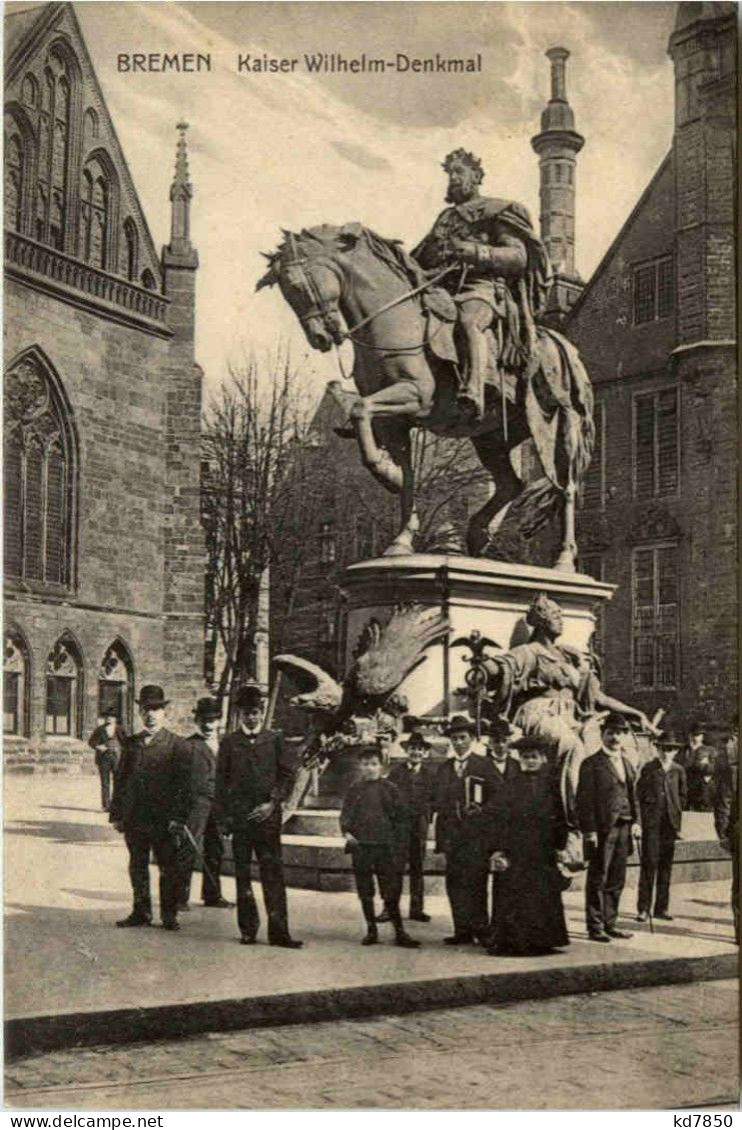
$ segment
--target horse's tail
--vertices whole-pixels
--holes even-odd
[[[590,465],[595,448],[596,434],[594,415],[594,396],[590,380],[577,349],[561,333],[546,327],[541,327],[542,331],[551,338],[558,350],[568,379],[569,397],[569,407],[565,410],[563,432],[565,447],[572,478],[579,486]]]

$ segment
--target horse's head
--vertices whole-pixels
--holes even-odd
[[[344,257],[354,249],[363,231],[361,224],[348,224],[341,227],[326,225],[303,230],[299,233],[284,232],[284,241],[274,253],[268,255],[269,269],[257,284],[256,289],[278,284],[283,295],[299,319],[311,346],[324,352],[345,339],[345,327],[340,309],[344,290],[345,268]]]

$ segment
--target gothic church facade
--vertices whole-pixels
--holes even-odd
[[[198,259],[189,234],[191,196],[184,125],[180,127],[172,189],[170,242],[158,255],[71,4],[53,3],[6,17],[5,155],[5,272],[4,499],[5,648],[4,721],[6,756],[52,761],[78,752],[105,706],[113,704],[125,725],[134,723],[136,692],[143,682],[162,682],[173,701],[174,718],[185,717],[203,683],[203,546],[200,522],[200,446],[202,373],[194,359],[195,285]]]

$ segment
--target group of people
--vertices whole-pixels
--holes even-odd
[[[568,823],[548,740],[538,733],[516,737],[508,721],[497,717],[487,728],[485,749],[477,739],[473,721],[456,714],[446,726],[451,756],[436,764],[429,759],[432,745],[420,730],[399,743],[405,756],[389,765],[389,734],[359,749],[359,778],[349,789],[340,812],[340,829],[349,853],[365,924],[362,945],[379,943],[378,923],[391,922],[396,945],[417,949],[421,943],[405,929],[400,907],[404,872],[409,871],[409,921],[425,924],[424,862],[430,824],[435,819],[435,851],[445,856],[445,884],[454,928],[445,945],[479,944],[490,954],[543,954],[570,944],[561,897],[579,842],[587,869],[585,910],[588,938],[603,943],[632,936],[617,923],[630,853],[641,854],[636,919],[670,919],[669,898],[674,849],[687,796],[686,770],[675,761],[680,745],[670,734],[658,739],[657,754],[638,771],[622,750],[629,724],[621,713],[612,710],[602,721],[602,748],[581,762],[571,828]],[[128,849],[133,908],[119,927],[141,927],[153,924],[148,861],[153,852],[160,874],[160,914],[165,930],[179,930],[178,913],[187,909],[194,863],[201,862],[203,905],[230,908],[219,887],[224,837],[231,835],[237,894],[237,920],[241,944],[254,945],[261,924],[251,881],[253,856],[257,859],[265,902],[269,944],[291,949],[303,945],[290,935],[281,850],[282,803],[291,794],[295,773],[279,731],[264,727],[264,698],[258,686],[244,686],[235,698],[236,728],[219,740],[221,705],[214,697],[200,698],[194,711],[196,731],[184,739],[165,726],[167,701],[161,686],[148,685],[137,699],[143,728],[129,737],[110,714],[90,738],[101,775],[102,802]],[[738,879],[737,737],[732,728],[723,755],[717,759],[716,832],[733,855],[735,883]],[[374,903],[376,882],[384,906],[379,914]],[[736,937],[739,905],[733,895]]]

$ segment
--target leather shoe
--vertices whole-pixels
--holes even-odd
[[[427,923],[431,921],[431,916],[425,913],[421,912],[420,913],[410,914],[409,916],[409,920],[418,922]]]
[[[464,945],[473,944],[474,940],[472,936],[466,936],[452,935],[454,936],[447,937],[443,939],[443,944],[450,946]]]
[[[361,943],[362,946],[370,946],[378,944],[378,934],[369,932],[365,936],[362,940]]]
[[[256,945],[256,938],[253,936],[245,935],[241,935],[239,942],[242,945]]]
[[[120,928],[152,926],[152,919],[138,914],[133,913],[126,917],[126,918],[116,921],[116,926]]]
[[[190,906],[188,902],[178,903],[178,913],[190,912]]]
[[[606,943],[610,942],[611,938],[610,934],[605,931],[595,931],[593,932],[589,932],[588,936],[591,941]]]
[[[612,938],[624,940],[627,940],[633,937],[633,933],[619,929],[613,928],[607,928],[606,933]]]
[[[282,939],[270,941],[269,944],[277,947],[291,949],[298,949],[303,947],[303,941],[294,939],[290,937],[287,937]]]
[[[655,913],[654,918],[665,921],[674,921],[674,916],[666,912],[664,913]]]
[[[178,919],[167,919],[162,921],[162,928],[168,931],[173,932],[179,931],[181,927],[177,920]]]
[[[636,921],[640,923],[645,923],[648,919],[648,914],[642,911],[637,913],[636,917]]]
[[[410,949],[415,948],[420,948],[421,944],[420,942],[413,938],[405,932],[400,932],[395,938],[394,944],[397,946]]]
[[[233,903],[222,897],[212,901],[204,901],[203,906],[211,908],[230,908],[234,906]]]

